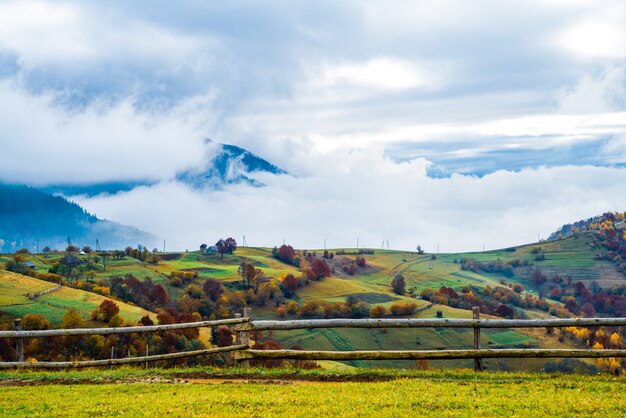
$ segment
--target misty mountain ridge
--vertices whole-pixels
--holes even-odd
[[[148,246],[154,245],[157,241],[155,236],[134,227],[100,219],[86,211],[82,207],[59,196],[53,196],[36,189],[24,186],[0,184],[0,252],[11,252],[21,248],[34,249],[38,242],[40,250],[47,246],[57,250],[67,247],[68,236],[73,245],[81,246],[86,245],[94,247],[97,239],[103,249],[122,248],[129,245],[135,246],[139,243]]]
[[[262,182],[255,178],[256,173],[269,173],[275,175],[288,174],[286,171],[243,148],[233,145],[216,143],[215,152],[211,153],[204,165],[200,168],[193,168],[176,173],[175,180],[196,189],[220,189],[233,184],[246,184],[257,187],[265,186]],[[47,193],[69,196],[85,195],[91,197],[103,194],[113,195],[122,192],[127,192],[142,186],[152,186],[160,181],[145,179],[141,180],[95,182],[81,184],[75,183],[67,183],[53,184],[37,188]],[[206,144],[212,144],[211,140],[207,139]]]

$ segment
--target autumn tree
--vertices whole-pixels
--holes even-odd
[[[243,261],[240,265],[238,269],[239,274],[242,279],[242,285],[249,289],[253,288],[255,295],[258,290],[259,285],[264,275],[263,271],[261,269],[255,268],[253,264],[244,262]]]
[[[289,264],[293,264],[295,257],[295,251],[291,245],[285,245],[283,244],[282,246],[278,248],[277,254],[277,258],[284,262]]]
[[[23,330],[45,330],[49,329],[50,325],[49,321],[40,314],[28,314],[23,317],[22,322],[22,326]]]
[[[406,285],[404,276],[400,273],[396,273],[393,278],[391,284],[392,288],[394,292],[395,293],[399,295],[404,295],[406,290]]]
[[[204,283],[202,288],[204,292],[211,300],[216,301],[218,300],[220,296],[224,293],[223,285],[218,281],[214,279],[208,278]]]
[[[383,317],[386,313],[386,310],[384,306],[380,305],[376,305],[370,309],[370,313],[369,316],[373,318],[379,318]]]
[[[494,312],[495,315],[506,318],[511,319],[512,319],[514,315],[514,311],[509,306],[505,304],[501,304]]]
[[[216,338],[215,339],[216,345],[219,347],[224,347],[232,345],[233,341],[233,335],[229,328],[225,326],[219,326],[215,333]]]
[[[290,273],[283,278],[281,283],[283,287],[283,293],[284,293],[286,297],[290,297],[294,294],[296,290],[298,285],[298,281],[294,275]]]
[[[108,299],[104,299],[101,303],[98,308],[93,311],[91,315],[92,319],[96,320],[100,320],[103,322],[108,323],[114,316],[118,314],[120,310],[118,305],[114,302]]]
[[[311,268],[315,274],[316,280],[320,280],[325,277],[330,277],[331,273],[331,270],[325,260],[320,259],[316,259],[311,263]]]
[[[235,239],[231,238],[226,238],[228,239],[221,239],[215,244],[217,251],[221,254],[222,260],[225,253],[232,254],[237,248],[237,244]]]
[[[83,324],[82,318],[78,312],[74,309],[69,309],[64,315],[62,323],[61,328],[81,328]]]

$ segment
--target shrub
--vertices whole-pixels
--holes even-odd
[[[380,318],[386,315],[386,311],[385,307],[381,305],[378,305],[373,307],[370,310],[370,317],[375,318]]]

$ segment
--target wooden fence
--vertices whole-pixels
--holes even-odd
[[[481,329],[500,329],[521,328],[626,326],[626,318],[585,318],[520,320],[480,319],[479,308],[473,308],[473,319],[400,319],[331,319],[285,320],[280,321],[268,320],[252,321],[250,308],[245,308],[243,317],[223,320],[164,325],[106,328],[68,329],[23,331],[18,319],[15,331],[0,331],[0,338],[17,339],[17,362],[0,362],[0,368],[26,367],[35,368],[57,368],[102,366],[138,363],[183,358],[227,352],[233,352],[235,360],[243,367],[247,367],[251,359],[266,360],[271,359],[322,360],[401,360],[474,359],[474,370],[481,371],[483,358],[595,358],[626,357],[626,349],[605,349],[601,350],[579,349],[481,349]],[[90,335],[105,335],[131,333],[144,333],[206,327],[215,327],[220,325],[233,326],[236,338],[235,345],[224,347],[157,355],[111,359],[68,362],[24,362],[23,339],[27,338]],[[450,350],[387,350],[365,351],[315,351],[293,350],[260,350],[250,348],[249,333],[253,331],[274,330],[316,329],[318,328],[472,328],[474,336],[472,349]]]

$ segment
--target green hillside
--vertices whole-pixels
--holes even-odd
[[[59,326],[66,311],[73,308],[78,311],[85,321],[90,321],[90,314],[106,298],[97,294],[63,286],[60,289],[31,300],[25,295],[55,287],[53,283],[18,274],[0,270],[0,323],[6,323],[17,317],[22,317],[29,314],[41,314],[54,326]],[[120,316],[128,321],[136,322],[143,316],[147,315],[154,316],[154,314],[141,308],[116,301],[120,309]]]
[[[552,282],[536,283],[532,275],[538,271],[547,277],[557,275],[584,283],[589,288],[596,285],[605,289],[625,284],[624,276],[611,262],[597,259],[596,254],[601,251],[591,231],[569,238],[494,251],[437,255],[398,251],[376,250],[371,254],[356,254],[354,250],[335,250],[336,257],[327,261],[334,268],[331,276],[298,288],[294,295],[281,301],[270,300],[262,306],[250,301],[253,317],[261,319],[278,318],[276,308],[294,300],[300,307],[308,303],[344,303],[348,297],[371,306],[384,305],[388,316],[390,307],[397,302],[415,303],[416,307],[415,317],[434,318],[439,313],[444,317],[471,318],[471,311],[425,300],[420,297],[420,292],[426,289],[450,288],[460,293],[469,286],[476,291],[485,287],[510,289],[513,284],[523,284],[518,297],[547,296]],[[241,278],[237,269],[243,261],[263,271],[266,284],[290,273],[297,277],[302,274],[299,269],[276,259],[269,248],[239,248],[232,254],[203,254],[196,252],[159,254],[162,259],[155,265],[127,256],[121,259],[109,258],[105,269],[101,262],[92,266],[94,277],[88,279],[85,272],[74,280],[97,283],[106,287],[112,278],[128,275],[163,286],[172,300],[184,300],[189,285],[201,287],[209,277],[224,284],[226,295],[241,288]],[[367,349],[421,349],[470,348],[472,343],[471,329],[393,329],[389,330],[331,329],[275,332],[271,337],[286,347],[297,345],[312,349],[338,350]],[[24,293],[37,291],[52,284],[34,279],[23,278],[19,288],[2,290],[4,303],[0,310],[5,320],[31,312],[43,313],[58,325],[64,309],[74,307],[87,315],[103,298],[92,293],[64,287],[62,292],[54,292],[34,302],[21,304]],[[483,346],[498,348],[529,347],[551,348],[572,346],[572,342],[539,330],[484,330]],[[536,369],[543,367],[544,360],[486,361],[489,368]],[[40,255],[27,255],[37,272],[48,272],[65,254],[51,253]],[[473,263],[512,263],[518,266],[502,272],[471,271],[463,267],[469,260]],[[512,306],[516,316],[531,318],[553,316],[545,310]],[[341,263],[358,256],[365,259],[366,267],[358,268],[352,276],[341,269]],[[395,274],[402,274],[405,279],[407,294],[400,296],[393,292],[391,281]],[[124,305],[122,317],[134,321],[145,313],[140,308]],[[191,273],[194,277],[180,286],[173,286],[172,271]],[[437,363],[444,367],[470,366],[470,362],[444,361]],[[411,367],[413,363],[406,361],[388,361],[386,366]],[[349,365],[372,367],[372,362],[355,361]],[[557,299],[549,301],[555,306],[563,307]],[[0,262],[9,260],[11,255],[0,256]],[[88,259],[90,255],[76,255],[81,259]],[[6,273],[1,280],[7,281]]]

